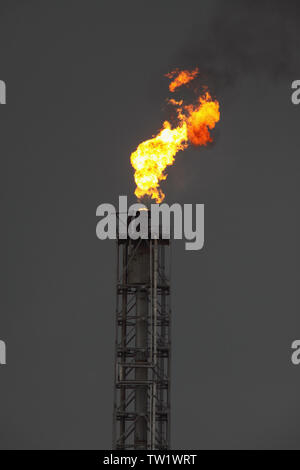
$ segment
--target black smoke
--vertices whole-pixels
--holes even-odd
[[[174,61],[174,67],[192,67],[199,66],[200,72],[200,84],[208,84],[216,92],[224,88],[232,86],[243,77],[266,77],[270,80],[275,81],[286,77],[297,78],[297,73],[300,74],[300,4],[299,0],[218,0],[215,4],[215,11],[206,29],[194,23],[191,27],[191,35],[187,42]]]

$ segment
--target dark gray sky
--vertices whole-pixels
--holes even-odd
[[[190,149],[178,155],[163,187],[169,202],[206,204],[205,250],[187,253],[182,242],[173,244],[172,298],[173,314],[172,448],[200,449],[231,448],[300,448],[300,368],[290,365],[291,342],[300,338],[299,292],[299,130],[300,108],[291,104],[291,81],[300,79],[299,40],[300,13],[298,2],[208,1],[73,1],[2,0],[0,8],[0,78],[7,82],[7,106],[0,106],[1,166],[0,174],[1,214],[1,259],[0,338],[7,343],[8,365],[0,368],[0,449],[90,448],[103,449],[111,447],[115,286],[115,243],[96,239],[96,208],[101,202],[116,203],[120,194],[127,194],[133,203],[134,182],[129,156],[140,142],[156,133],[167,116],[164,101],[167,96],[167,83],[163,76],[174,66],[198,65],[221,103],[221,118],[214,145],[207,150]]]

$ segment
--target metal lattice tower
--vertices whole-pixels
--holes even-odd
[[[170,333],[171,321],[170,298],[170,241],[159,237],[155,239],[117,239],[117,298],[116,321],[115,370],[114,409],[113,420],[113,449],[168,449],[170,445],[170,367],[171,337]]]

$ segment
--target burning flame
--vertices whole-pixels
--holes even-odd
[[[164,199],[164,195],[159,187],[160,181],[166,179],[164,171],[168,165],[172,165],[177,152],[187,147],[187,125],[185,123],[172,130],[170,122],[164,121],[163,128],[157,136],[140,144],[135,152],[131,156],[131,163],[135,170],[135,181],[137,186],[135,194],[138,198],[147,195],[159,202]]]
[[[173,71],[166,75],[167,78],[173,79],[169,86],[169,91],[173,92],[179,87],[188,83],[194,79],[198,74],[199,72],[198,68],[195,69],[191,71],[184,70],[180,71],[177,69]]]
[[[177,101],[171,98],[168,102],[175,107],[177,113],[178,123],[177,127],[173,128],[169,122],[165,121],[162,129],[157,135],[152,138],[141,143],[131,155],[131,163],[135,171],[134,175],[136,186],[135,194],[139,199],[147,195],[153,199],[158,203],[162,202],[165,196],[160,187],[160,181],[166,179],[165,171],[168,166],[173,164],[177,152],[188,147],[189,143],[196,146],[204,146],[213,141],[210,132],[220,119],[219,102],[213,99],[207,90],[202,96],[198,97],[196,104],[192,104],[184,105],[183,100]],[[196,71],[182,71],[176,75],[170,86],[175,89],[183,84],[187,83],[192,80],[195,76]],[[182,83],[179,85],[178,77],[181,76]]]

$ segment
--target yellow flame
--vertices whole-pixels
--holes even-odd
[[[196,105],[183,105],[183,101],[170,100],[169,102],[176,108],[179,124],[174,129],[168,121],[164,122],[162,130],[154,137],[141,143],[131,155],[131,163],[135,171],[134,175],[136,186],[135,195],[139,199],[147,195],[153,199],[158,203],[162,202],[165,196],[160,187],[160,181],[164,180],[167,176],[165,171],[168,166],[173,164],[177,152],[186,148],[190,144],[198,146],[204,146],[213,141],[210,132],[220,119],[219,102],[213,100],[207,91],[204,95],[199,97]]]
[[[159,186],[160,181],[166,178],[164,172],[167,166],[173,164],[175,155],[179,150],[183,150],[187,145],[187,126],[184,122],[175,129],[171,129],[171,125],[168,121],[164,121],[163,128],[157,136],[142,143],[138,147],[136,151],[131,154],[131,163],[135,171],[135,180],[137,187],[134,194],[139,198],[147,195],[156,200],[157,204],[164,199],[164,195]]]

